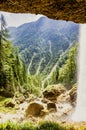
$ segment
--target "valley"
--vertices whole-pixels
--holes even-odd
[[[53,68],[60,57],[60,55],[70,48],[76,43],[78,42],[78,35],[79,25],[71,22],[59,21],[53,20],[46,17],[41,17],[38,21],[30,23],[27,23],[18,27],[19,28],[10,27],[8,28],[11,36],[12,41],[14,45],[19,47],[19,49],[20,55],[21,55],[24,62],[29,69],[29,73],[33,75],[37,73],[37,68],[43,79],[47,77],[49,73],[51,73],[52,68]],[[45,60],[42,60],[43,59]]]
[[[0,78],[1,76],[0,83],[0,123],[5,125],[2,125],[0,127],[3,127],[3,130],[5,130],[7,126],[11,127],[16,125],[7,121],[9,120],[13,122],[22,124],[28,122],[32,122],[31,130],[41,130],[41,126],[39,127],[39,122],[42,121],[46,124],[46,122],[56,122],[56,128],[58,128],[58,124],[65,124],[61,126],[61,130],[69,130],[68,127],[66,128],[66,122],[73,123],[72,119],[71,117],[76,105],[77,89],[77,63],[76,65],[77,59],[77,51],[79,40],[79,25],[72,22],[52,20],[44,16],[40,17],[37,21],[25,23],[17,27],[6,27],[5,22],[4,16],[2,14],[1,18],[2,22],[2,32],[4,32],[0,34],[1,39],[0,44]],[[36,123],[38,126],[32,126]],[[22,125],[21,125],[21,127],[27,127]],[[8,122],[6,125],[3,123]],[[9,38],[7,34],[9,34]],[[45,126],[44,129],[45,130]]]

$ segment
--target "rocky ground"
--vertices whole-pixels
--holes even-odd
[[[35,97],[34,95],[30,95],[29,98],[25,98],[24,96],[20,94],[21,95],[16,95],[12,98],[14,99],[9,100],[3,104],[6,109],[9,108],[11,109],[7,112],[0,112],[0,123],[5,122],[9,120],[10,120],[14,122],[24,122],[29,121],[35,123],[40,121],[43,120],[63,122],[70,122],[71,120],[72,115],[76,102],[76,85],[74,85],[72,89],[69,91],[66,90],[63,85],[57,84],[59,85],[48,86],[48,89],[45,89],[43,93],[43,96],[39,98]],[[11,111],[14,110],[13,112]]]

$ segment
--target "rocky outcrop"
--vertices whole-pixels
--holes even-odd
[[[58,96],[65,92],[66,92],[66,91],[65,87],[61,84],[56,84],[58,85],[50,85],[46,87],[48,88],[45,89],[43,93],[45,99],[46,97],[47,99],[52,101],[56,101]]]
[[[12,0],[0,0],[0,10],[9,12],[20,13],[27,13],[42,14],[48,16],[48,17],[53,19],[60,20],[72,21],[80,23],[86,23],[86,0],[57,0],[59,1],[55,0],[14,0],[16,1]]]
[[[70,102],[73,104],[71,105],[76,105],[77,93],[77,84],[74,84],[72,88],[69,92],[70,98]]]

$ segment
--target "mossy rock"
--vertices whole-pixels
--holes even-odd
[[[66,88],[61,84],[58,84],[54,85],[48,85],[46,89],[45,89],[43,93],[44,97],[45,98],[46,98],[52,101],[52,100],[56,100],[59,95],[65,92],[66,92]]]
[[[15,106],[15,102],[11,99],[8,100],[4,103],[5,107],[9,107],[14,108]]]

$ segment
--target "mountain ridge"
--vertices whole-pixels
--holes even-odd
[[[11,39],[14,45],[19,47],[19,51],[22,56],[23,59],[28,68],[31,62],[31,66],[29,69],[30,74],[35,74],[37,70],[38,66],[40,69],[39,73],[43,73],[43,75],[46,75],[46,71],[47,73],[51,73],[50,72],[53,66],[57,61],[62,53],[64,52],[74,44],[76,43],[74,42],[78,42],[79,30],[79,25],[72,22],[60,21],[49,19],[46,17],[42,17],[37,20],[37,21],[29,23],[26,23],[22,25],[15,29],[11,28],[14,30],[9,29],[9,31],[11,35]],[[35,53],[34,59],[33,57],[32,62],[31,59]],[[41,61],[42,57],[44,59]],[[39,67],[39,63],[40,65],[42,67]],[[52,53],[52,57],[51,55]],[[46,70],[45,69],[46,67]]]

